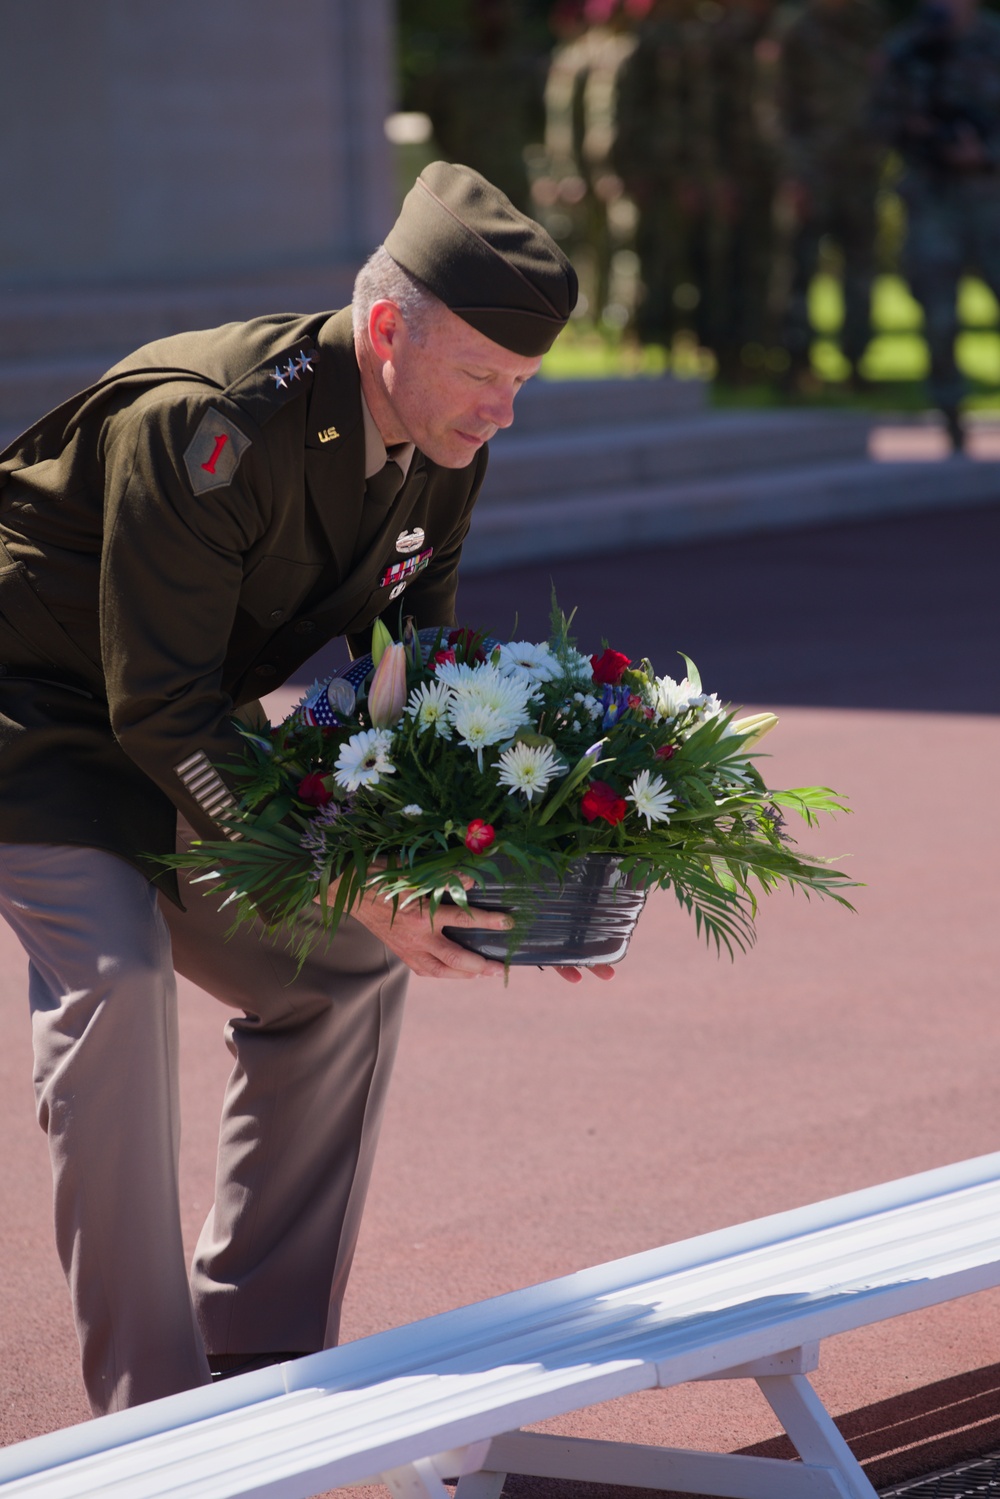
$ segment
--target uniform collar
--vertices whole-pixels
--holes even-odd
[[[365,480],[370,479],[383,468],[389,457],[401,468],[404,480],[407,476],[415,453],[415,447],[412,442],[395,445],[391,450],[387,449],[361,390],[361,404],[364,432],[365,454]]]

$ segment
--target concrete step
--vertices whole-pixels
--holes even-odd
[[[531,496],[550,497],[611,489],[626,489],[722,473],[781,468],[811,463],[864,458],[867,454],[873,419],[865,412],[753,411],[749,412],[711,412],[670,420],[624,420],[618,423],[591,422],[586,430],[523,435],[518,426],[497,435],[491,445],[490,464],[481,504],[490,507]]]
[[[354,265],[332,264],[210,281],[102,286],[78,286],[44,290],[0,288],[0,361],[101,357],[106,367],[148,341],[181,331],[209,327],[270,312],[318,310],[345,306],[350,300]]]
[[[466,573],[491,571],[507,565],[582,555],[591,555],[720,534],[747,533],[835,522],[867,516],[1000,503],[1000,463],[957,458],[940,461],[884,462],[860,458],[743,474],[718,474],[707,478],[595,489],[548,498],[539,497],[479,505],[463,551],[462,568]]]
[[[498,440],[507,442],[510,438],[612,426],[622,423],[660,422],[690,416],[705,409],[709,387],[706,381],[662,375],[655,377],[555,381],[539,377],[529,382],[518,395],[515,410],[515,424],[510,433],[498,434]]]

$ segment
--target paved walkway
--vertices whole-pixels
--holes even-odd
[[[668,896],[654,897],[613,985],[567,986],[540,971],[517,972],[506,990],[414,982],[396,1081],[345,1315],[348,1338],[639,1249],[997,1148],[1000,928],[995,918],[1000,810],[993,790],[1000,749],[1000,685],[995,575],[1000,509],[693,546],[476,579],[462,595],[465,618],[504,630],[518,604],[525,634],[539,630],[551,572],[564,604],[580,603],[580,642],[651,652],[662,670],[678,645],[699,660],[707,685],[736,700],[788,706],[770,743],[775,776],[789,785],[822,778],[849,794],[856,813],[808,836],[812,848],[853,855],[858,915],[779,896],[761,913],[759,947],[732,965],[707,954]],[[85,1417],[64,1291],[51,1243],[44,1142],[32,1119],[28,1030],[17,949],[0,933],[0,1201],[1,1440],[10,1441]],[[932,1467],[954,1450],[981,1450],[996,1409],[1000,1294],[990,1293],[830,1342],[815,1381],[835,1413],[864,1409],[869,1452],[910,1448],[878,1474]],[[774,1437],[775,1422],[753,1389],[713,1384],[639,1396],[554,1424],[563,1432],[736,1449]],[[226,1067],[219,1008],[186,985],[181,999],[184,1058],[184,1220],[191,1239],[209,1203],[213,1134]],[[962,1412],[951,1448],[921,1445],[936,1429],[926,1413],[946,1405]],[[557,1487],[535,1483],[516,1492],[556,1495]]]

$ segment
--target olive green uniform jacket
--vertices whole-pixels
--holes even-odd
[[[56,409],[0,454],[0,841],[80,844],[110,850],[171,887],[148,857],[173,851],[178,810],[206,837],[221,836],[216,820],[232,804],[226,764],[243,750],[231,713],[282,683],[329,638],[347,634],[354,649],[365,648],[370,626],[383,611],[391,629],[404,607],[420,626],[454,624],[457,563],[486,465],[486,449],[464,470],[443,469],[416,453],[401,491],[388,507],[365,502],[365,449],[359,377],[348,310],[331,315],[269,317],[164,339],[129,356],[96,385]]]

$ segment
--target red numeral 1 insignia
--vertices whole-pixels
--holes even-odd
[[[216,467],[218,460],[227,441],[229,440],[227,435],[217,435],[215,438],[215,448],[209,460],[201,464],[201,467],[210,474],[214,475],[216,471]]]

